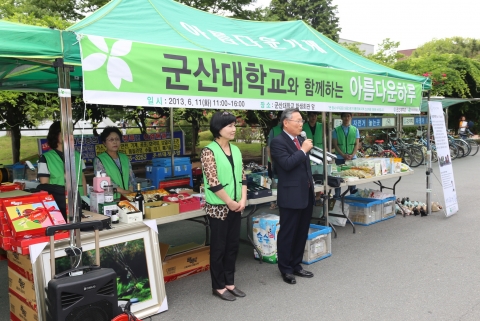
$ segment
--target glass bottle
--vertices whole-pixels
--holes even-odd
[[[144,200],[144,197],[142,193],[141,192],[141,183],[137,183],[137,192],[134,198],[134,201],[138,210],[141,212],[142,212],[143,219],[145,219]]]

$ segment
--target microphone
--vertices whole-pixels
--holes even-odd
[[[300,135],[304,140],[307,139],[306,132],[304,131],[303,130],[300,134]]]

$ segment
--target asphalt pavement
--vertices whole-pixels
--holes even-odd
[[[152,321],[169,320],[331,320],[443,320],[480,321],[480,244],[479,240],[480,218],[477,210],[480,204],[480,198],[478,193],[480,174],[477,168],[480,155],[453,160],[455,180],[460,211],[448,219],[442,210],[426,217],[414,216],[403,217],[399,215],[392,219],[368,226],[356,226],[356,234],[352,233],[351,226],[337,227],[338,237],[332,239],[332,257],[303,267],[316,275],[311,279],[297,278],[297,285],[290,285],[283,282],[276,265],[259,262],[253,259],[253,247],[242,243],[237,263],[236,285],[248,295],[244,298],[239,298],[234,302],[226,302],[212,295],[209,271],[165,284],[169,310],[153,317]],[[194,241],[203,242],[204,228],[196,222],[178,222],[159,226],[160,241],[175,245]],[[418,167],[413,175],[403,177],[397,188],[397,197],[408,197],[412,200],[426,201],[425,167]],[[0,320],[7,320],[8,308],[6,261],[0,261]],[[438,165],[433,163],[434,173],[432,177],[432,200],[443,202]],[[278,210],[269,210],[267,205],[257,212],[278,213]],[[376,188],[374,183],[360,186]],[[393,185],[394,181],[384,181]]]

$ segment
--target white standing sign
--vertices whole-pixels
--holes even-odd
[[[455,214],[458,210],[458,204],[451,157],[450,152],[443,111],[441,102],[435,102],[429,101],[429,108],[432,125],[435,137],[435,145],[438,156],[438,160],[445,204],[445,213],[447,217]]]

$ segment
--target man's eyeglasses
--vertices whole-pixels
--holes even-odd
[[[296,120],[288,119],[288,121],[297,122],[295,123],[304,124],[305,122],[305,120],[301,119],[303,120]]]
[[[105,140],[108,142],[120,142],[120,138],[110,138]]]

